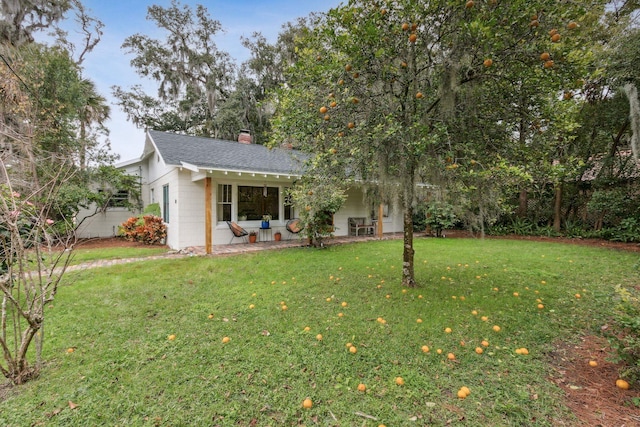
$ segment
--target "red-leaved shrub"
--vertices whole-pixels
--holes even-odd
[[[161,217],[150,215],[145,215],[141,217],[131,217],[120,225],[120,233],[127,241],[138,241],[149,245],[156,244],[162,244],[167,235],[167,229]]]

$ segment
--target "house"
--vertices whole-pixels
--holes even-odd
[[[139,176],[144,207],[151,203],[159,203],[163,218],[168,227],[167,244],[173,249],[234,243],[243,243],[242,239],[234,239],[226,221],[234,221],[247,230],[259,230],[263,214],[271,215],[270,228],[260,238],[271,239],[276,231],[281,231],[284,238],[298,238],[285,231],[286,222],[297,217],[297,212],[286,202],[286,190],[301,176],[305,154],[289,148],[270,148],[251,143],[251,135],[242,131],[237,142],[148,130],[142,155],[139,159],[117,165],[129,173]],[[346,204],[333,216],[334,235],[349,235],[349,219],[355,217],[370,220],[383,210],[382,231],[389,232],[403,231],[402,213],[394,213],[390,206],[383,209],[366,204],[361,188],[355,187],[348,191]],[[79,237],[105,237],[115,235],[118,227],[132,212],[124,212],[122,208],[113,207],[102,213],[87,219],[78,232]]]

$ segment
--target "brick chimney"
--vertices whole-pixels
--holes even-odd
[[[239,134],[238,137],[238,142],[246,144],[251,144],[252,142],[252,137],[249,129],[242,129]]]

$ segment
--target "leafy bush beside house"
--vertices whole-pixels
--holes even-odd
[[[138,217],[132,217],[120,225],[119,230],[119,235],[123,236],[126,240],[142,242],[149,245],[158,244],[163,244],[167,235],[167,228],[161,217],[154,215],[143,215]]]

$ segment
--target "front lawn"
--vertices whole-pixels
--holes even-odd
[[[39,378],[5,393],[5,401],[0,403],[0,425],[195,425],[226,426],[312,425],[370,426],[478,425],[570,425],[576,421],[562,403],[562,392],[548,379],[552,369],[545,354],[557,340],[574,340],[581,333],[598,331],[615,307],[614,285],[637,280],[637,254],[567,245],[514,241],[459,239],[420,239],[415,242],[418,288],[404,289],[400,286],[402,242],[398,240],[348,244],[320,250],[295,248],[228,257],[192,257],[175,260],[156,260],[68,274],[55,302],[47,310],[44,358],[48,361]],[[457,391],[468,386],[471,395],[461,400]],[[314,404],[309,410],[301,406],[306,397]],[[515,353],[525,347],[529,354]]]

